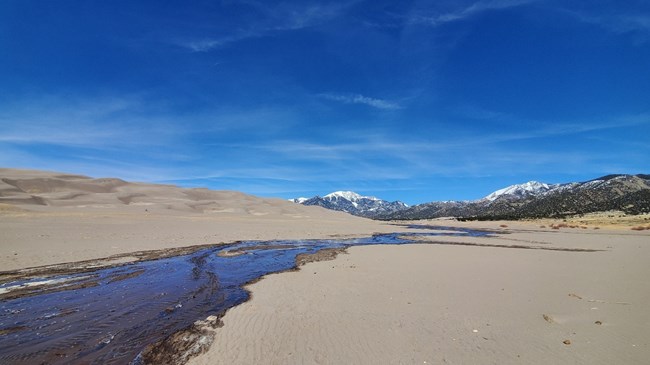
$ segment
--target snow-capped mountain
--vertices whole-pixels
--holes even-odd
[[[533,181],[522,184],[514,185],[498,190],[479,200],[460,202],[433,202],[416,205],[402,210],[376,217],[380,219],[424,219],[442,217],[453,217],[483,219],[510,219],[552,217],[558,217],[602,211],[617,210],[630,214],[650,212],[650,175],[610,175],[584,182],[575,182],[563,184],[547,184]]]
[[[333,200],[343,199],[348,200],[354,202],[364,199],[376,201],[381,200],[377,198],[370,196],[361,196],[361,195],[351,191],[338,191],[328,194],[323,197],[324,199]]]
[[[294,202],[305,205],[314,205],[323,207],[329,209],[347,212],[351,214],[371,218],[380,215],[389,214],[409,207],[406,204],[398,201],[390,202],[371,196],[363,196],[351,191],[337,191],[321,197],[319,195],[312,198],[303,198],[289,199]]]
[[[537,196],[561,186],[557,184],[548,184],[535,181],[526,182],[528,183],[512,185],[494,192],[482,198],[489,201],[494,201],[500,198],[519,199],[525,198],[531,196]]]
[[[512,185],[494,192],[481,199],[470,201],[439,201],[420,204],[410,207],[399,201],[391,202],[368,196],[364,196],[348,191],[339,191],[320,197],[291,199],[291,201],[306,205],[316,205],[374,219],[392,220],[397,219],[425,219],[441,217],[452,217],[476,219],[518,219],[525,218],[558,217],[602,211],[617,210],[630,214],[650,213],[650,175],[605,175],[604,176],[590,181],[559,184],[550,184],[533,181],[521,184]]]

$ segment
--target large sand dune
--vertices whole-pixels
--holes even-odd
[[[171,185],[132,183],[112,178],[97,178],[52,172],[10,169],[0,169],[0,271],[102,258],[118,255],[120,260],[129,260],[124,254],[146,250],[157,250],[196,245],[216,244],[241,240],[254,240],[312,238],[322,238],[334,236],[363,235],[392,230],[388,225],[317,207],[307,207],[279,199],[266,199],[232,191],[217,191],[205,189],[186,189]]]

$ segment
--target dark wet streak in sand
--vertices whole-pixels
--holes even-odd
[[[267,274],[295,268],[297,255],[312,254],[324,249],[343,249],[351,246],[412,243],[408,236],[433,235],[486,236],[491,233],[453,228],[455,233],[450,233],[448,227],[425,227],[447,232],[398,233],[377,235],[367,238],[335,240],[251,241],[200,250],[190,254],[147,261],[75,274],[18,280],[0,285],[0,330],[0,364],[136,364],[140,362],[143,349],[189,327],[196,321],[211,315],[221,315],[228,309],[248,300],[249,294],[242,286]],[[34,285],[45,280],[52,281],[47,285]],[[22,294],[18,297],[10,295],[15,291]],[[12,290],[7,289],[16,286],[21,288]]]

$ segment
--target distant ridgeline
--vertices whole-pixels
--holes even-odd
[[[293,199],[294,202],[307,205],[317,205],[330,209],[344,211],[355,215],[382,220],[406,220],[448,217],[483,220],[536,218],[560,218],[573,215],[613,210],[618,210],[630,214],[650,213],[650,175],[610,175],[589,181],[563,184],[546,184],[532,181],[524,184],[514,185],[498,190],[482,199],[473,201],[452,201],[424,203],[410,207],[400,202],[389,202],[372,197],[364,197],[351,192],[336,192],[323,197]]]
[[[322,197],[318,196],[311,198],[305,198],[289,199],[294,202],[305,205],[321,206],[328,209],[346,212],[355,215],[370,218],[376,218],[380,216],[391,214],[402,210],[408,208],[408,205],[399,201],[390,202],[369,196],[362,196],[356,193],[348,191],[337,191]]]

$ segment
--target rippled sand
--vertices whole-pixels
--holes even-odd
[[[495,238],[445,238],[432,245],[380,246],[354,247],[334,260],[306,264],[300,271],[270,276],[250,286],[252,300],[229,311],[223,319],[224,327],[216,330],[214,343],[207,353],[191,360],[188,364],[391,364],[458,363],[537,364],[560,363],[600,364],[645,364],[650,356],[650,294],[647,283],[650,272],[650,236],[647,232],[542,228],[538,225],[512,222],[486,223],[454,223],[473,227],[484,226],[507,233]],[[538,247],[603,250],[593,252],[528,249],[524,247]],[[460,243],[499,245],[495,247],[456,245]],[[455,245],[444,245],[441,241],[449,241]]]

